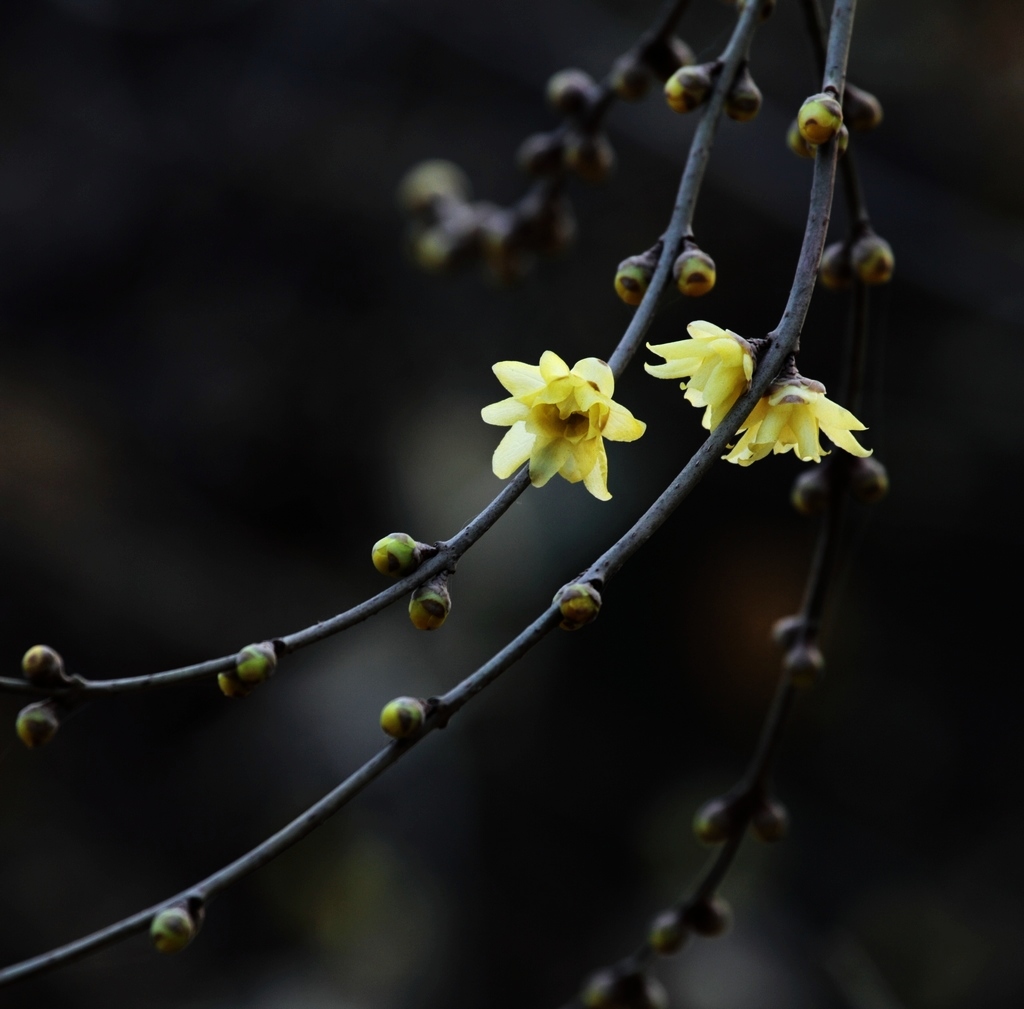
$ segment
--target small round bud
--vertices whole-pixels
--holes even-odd
[[[246,646],[237,653],[235,672],[238,680],[247,685],[255,685],[268,680],[277,668],[277,658],[276,651],[272,642],[264,642]]]
[[[683,66],[668,79],[664,88],[665,97],[670,108],[679,113],[686,113],[703,103],[707,98],[713,86],[712,77],[708,63],[697,66]]]
[[[562,617],[559,627],[566,630],[577,630],[596,619],[602,604],[600,593],[591,585],[586,583],[577,583],[563,587],[553,600],[558,603]]]
[[[16,718],[16,733],[26,747],[33,748],[42,746],[51,741],[61,726],[55,704],[51,699],[30,704],[21,710]]]
[[[541,177],[558,174],[563,166],[563,146],[561,137],[554,133],[538,133],[527,137],[520,146],[516,155],[516,160],[520,169],[529,175]]]
[[[614,169],[616,161],[614,150],[606,137],[602,134],[570,134],[566,141],[564,153],[564,166],[585,181],[593,183],[605,181]]]
[[[776,620],[771,629],[771,638],[774,643],[784,648],[788,648],[795,642],[805,626],[803,618],[798,615],[790,615]]]
[[[855,500],[865,504],[876,504],[889,494],[889,479],[885,465],[873,458],[856,458],[851,464],[849,474],[849,489]]]
[[[585,72],[577,69],[567,69],[558,72],[549,79],[546,89],[547,100],[556,110],[566,115],[578,115],[589,105],[596,88],[593,78]]]
[[[805,470],[798,475],[792,487],[790,499],[793,506],[800,514],[811,516],[823,513],[828,506],[831,495],[831,484],[828,470],[819,464]]]
[[[676,260],[673,267],[673,277],[680,292],[689,297],[703,296],[712,290],[716,281],[716,270],[713,258],[694,246],[684,250]]]
[[[643,98],[649,89],[651,82],[651,71],[632,54],[626,54],[615,61],[612,67],[610,78],[611,87],[619,98],[625,101],[637,101]]]
[[[201,921],[194,916],[185,905],[174,905],[158,912],[153,918],[150,929],[150,938],[157,951],[164,953],[173,953],[181,951],[189,944],[198,932]]]
[[[802,158],[813,159],[816,154],[816,148],[805,140],[799,129],[798,121],[794,118],[787,132],[787,145],[793,153]]]
[[[410,213],[419,215],[428,212],[438,200],[467,201],[470,195],[470,184],[467,176],[459,166],[447,160],[429,160],[416,165],[401,180],[398,191],[398,199],[401,206]]]
[[[409,605],[410,620],[418,630],[433,630],[442,626],[451,610],[451,599],[448,587],[448,573],[444,573],[431,579],[419,587],[413,592]]]
[[[748,68],[744,66],[737,76],[725,100],[724,111],[731,118],[740,122],[747,122],[756,117],[762,105],[762,93],[753,80]]]
[[[766,799],[756,805],[753,811],[750,824],[751,830],[755,837],[762,842],[771,843],[781,840],[787,834],[789,823],[789,817],[786,809],[779,801]]]
[[[614,281],[615,290],[622,301],[631,306],[639,305],[643,299],[654,273],[654,267],[646,256],[632,256],[620,263]]]
[[[699,935],[707,937],[714,937],[723,934],[728,928],[731,923],[731,910],[727,902],[720,897],[715,896],[705,900],[699,901],[689,906],[684,913],[685,922],[693,932]]]
[[[853,268],[851,263],[849,246],[844,242],[836,242],[826,247],[823,252],[818,274],[821,284],[828,289],[836,291],[849,288],[853,281]]]
[[[842,123],[842,109],[835,97],[827,93],[820,93],[805,100],[800,109],[797,118],[799,131],[808,144],[819,145],[826,143],[836,135]]]
[[[734,801],[728,796],[721,796],[710,799],[699,808],[694,817],[693,828],[696,836],[703,844],[714,845],[725,842],[736,830],[738,819]]]
[[[218,674],[217,680],[218,686],[223,694],[227,697],[240,699],[249,696],[252,692],[255,685],[243,683],[238,677],[234,670]]]
[[[24,654],[21,665],[25,679],[38,686],[45,687],[57,687],[65,685],[70,681],[66,673],[62,657],[53,649],[46,645],[35,645]]]
[[[416,735],[422,727],[425,716],[425,706],[422,700],[411,697],[398,697],[387,703],[381,711],[380,719],[381,729],[392,738],[401,739]]]
[[[873,285],[888,283],[893,275],[894,267],[894,257],[890,244],[872,231],[868,231],[855,242],[850,252],[851,265],[859,278],[864,284]]]
[[[416,569],[423,560],[423,546],[406,533],[394,532],[377,541],[372,548],[372,561],[375,567],[381,574],[398,577]]]
[[[667,1009],[668,1001],[664,987],[656,980],[640,973],[623,974],[620,970],[609,969],[598,972],[591,976],[585,984],[581,997],[583,1004],[591,1009]]]
[[[818,646],[812,642],[797,642],[789,650],[784,657],[782,667],[792,685],[799,688],[808,688],[814,685],[820,678],[824,670],[824,658]]]
[[[880,125],[883,119],[883,109],[878,99],[871,93],[847,83],[845,87],[843,102],[843,111],[844,121],[852,130],[865,131],[873,129]]]
[[[657,954],[666,956],[674,954],[680,950],[688,937],[688,931],[683,921],[681,912],[671,909],[660,914],[652,923],[647,937],[651,947]]]
[[[659,81],[666,82],[679,68],[696,64],[696,59],[690,46],[677,36],[672,36],[667,39],[657,39],[643,49],[641,59]]]
[[[850,136],[849,131],[845,123],[840,128],[837,135],[837,148],[839,157],[844,156],[848,148]]]

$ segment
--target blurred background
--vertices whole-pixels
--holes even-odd
[[[422,158],[449,157],[467,169],[479,197],[509,204],[525,189],[512,158],[523,136],[555,125],[542,93],[551,72],[572,65],[600,76],[652,20],[658,5],[617,0],[344,0],[6,0],[0,15],[0,663],[11,676],[29,645],[49,642],[85,677],[132,676],[220,655],[334,614],[383,587],[368,558],[372,542],[395,528],[429,541],[450,536],[500,489],[489,462],[501,431],[479,421],[480,407],[505,395],[489,370],[495,360],[608,356],[632,315],[611,289],[617,262],[650,246],[666,224],[695,118],[672,115],[656,94],[610,115],[619,171],[608,185],[571,191],[580,229],[575,249],[504,290],[474,271],[439,280],[412,267],[394,194],[402,173]],[[1016,678],[1022,436],[1015,403],[1024,353],[1024,58],[1014,0],[862,0],[857,14],[849,78],[882,98],[884,126],[854,139],[874,223],[896,250],[896,279],[874,296],[866,442],[891,471],[890,499],[856,515],[851,553],[832,599],[826,680],[801,702],[776,777],[794,824],[783,845],[746,844],[722,891],[737,913],[734,930],[658,966],[675,1005],[697,1009],[1017,1007],[1024,993],[1020,713],[1007,694]],[[201,937],[180,957],[159,957],[141,935],[81,963],[0,991],[0,1006],[371,1009],[560,1006],[590,971],[630,950],[708,857],[689,831],[695,807],[736,780],[751,752],[779,666],[768,628],[797,607],[816,529],[787,503],[798,464],[789,454],[744,470],[722,464],[609,587],[601,621],[577,635],[555,634],[313,837],[213,903]],[[610,446],[610,504],[560,480],[526,493],[458,568],[451,619],[439,634],[416,633],[401,606],[283,663],[275,680],[241,703],[223,698],[212,681],[83,707],[44,750],[26,751],[12,731],[23,698],[0,697],[6,742],[0,744],[0,947],[4,964],[44,951],[172,894],[234,858],[312,803],[382,745],[377,712],[393,695],[441,693],[487,659],[640,514],[701,442],[699,418],[672,383],[651,381],[635,361],[615,395],[650,427],[639,443]],[[817,82],[797,3],[784,0],[756,38],[750,67],[767,100],[753,123],[723,122],[696,217],[696,236],[718,263],[718,287],[698,304],[678,298],[658,316],[651,342],[677,340],[694,317],[755,337],[779,322],[802,234],[811,167],[785,149],[785,127]],[[801,369],[837,391],[846,298],[821,291],[810,309]],[[718,55],[734,14],[712,0],[694,0],[680,30],[702,60]]]

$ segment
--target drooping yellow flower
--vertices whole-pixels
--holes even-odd
[[[706,407],[702,423],[709,430],[716,428],[743,392],[749,387],[753,372],[753,352],[750,343],[738,335],[705,321],[694,321],[686,328],[692,338],[655,346],[648,344],[648,349],[666,359],[666,363],[656,365],[644,364],[645,370],[656,377],[669,379],[690,378],[679,385],[686,391],[685,398],[695,406]]]
[[[630,411],[613,401],[614,377],[607,364],[593,357],[578,361],[571,370],[558,355],[546,350],[537,366],[515,361],[499,362],[492,367],[495,375],[512,396],[482,409],[482,420],[493,425],[512,425],[493,454],[492,464],[495,475],[505,479],[529,459],[532,485],[543,486],[557,473],[571,482],[583,481],[588,491],[601,500],[609,500],[605,438],[615,441],[634,441],[644,433],[646,425],[633,417]]]
[[[861,446],[851,432],[865,430],[865,426],[850,412],[827,398],[822,383],[796,376],[770,387],[769,394],[758,402],[739,430],[743,435],[724,459],[742,466],[747,466],[773,452],[779,454],[792,450],[801,461],[820,462],[822,455],[829,454],[820,447],[819,432],[823,432],[837,446],[858,457],[869,457],[872,452]]]

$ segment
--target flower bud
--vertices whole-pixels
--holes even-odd
[[[804,630],[805,624],[804,618],[799,615],[789,615],[776,620],[771,629],[771,639],[775,644],[788,649],[797,639],[800,633]]]
[[[563,145],[561,137],[556,133],[537,133],[526,138],[517,151],[516,160],[520,169],[529,175],[541,177],[558,174],[563,166]]]
[[[648,935],[648,941],[652,949],[659,955],[673,955],[681,949],[688,936],[688,931],[683,921],[682,914],[678,910],[670,909],[658,915],[652,923]]]
[[[573,133],[568,136],[565,143],[564,158],[565,167],[585,181],[593,183],[605,181],[614,169],[616,161],[614,150],[606,137],[602,134],[585,134]]]
[[[731,910],[727,902],[720,897],[714,896],[705,900],[698,901],[687,908],[684,914],[685,922],[694,933],[707,937],[719,936],[726,931],[731,923]]]
[[[816,147],[807,143],[800,131],[797,119],[794,119],[791,124],[787,132],[787,145],[793,153],[802,158],[813,159],[816,154]]]
[[[697,66],[683,66],[670,77],[664,87],[665,98],[670,108],[679,113],[687,113],[705,102],[713,86],[710,63]]]
[[[413,592],[409,605],[410,620],[418,630],[433,630],[439,628],[445,621],[451,609],[451,599],[448,587],[448,572],[442,572],[419,587]]]
[[[866,284],[873,285],[888,283],[892,276],[894,268],[894,258],[892,250],[888,243],[874,232],[869,230],[854,243],[850,253],[852,267],[861,281]]]
[[[639,305],[643,299],[654,273],[656,261],[652,262],[646,254],[627,258],[619,264],[614,283],[616,294],[627,304],[633,306]]]
[[[60,727],[60,723],[55,702],[50,699],[26,705],[19,713],[16,720],[16,733],[26,747],[33,748],[42,746],[50,742]]]
[[[882,463],[873,458],[856,458],[850,466],[849,477],[849,489],[854,498],[863,504],[874,504],[880,502],[889,492],[889,480],[886,468]]]
[[[610,78],[611,87],[619,98],[625,101],[637,101],[643,98],[649,89],[651,82],[651,71],[630,52],[616,60],[612,67]]]
[[[875,128],[881,124],[883,117],[883,109],[878,99],[872,94],[851,84],[847,83],[845,87],[843,102],[843,119],[852,130],[867,131]]]
[[[716,281],[716,268],[712,258],[696,246],[690,245],[684,249],[673,265],[673,277],[680,292],[686,296],[695,297],[703,296],[712,290]]]
[[[849,146],[849,131],[845,123],[840,128],[837,135],[837,149],[839,158],[844,156]]]
[[[663,82],[673,75],[680,67],[691,66],[697,62],[691,47],[677,36],[671,36],[667,39],[658,39],[649,44],[642,52],[643,61],[657,78]]]
[[[637,972],[627,974],[615,969],[608,969],[596,973],[588,979],[581,995],[582,1003],[590,1009],[667,1009],[668,1002],[665,990],[660,983],[644,974]]]
[[[37,686],[50,688],[64,686],[71,682],[66,673],[62,657],[53,649],[46,645],[36,645],[29,649],[23,656],[21,666],[25,679]]]
[[[739,821],[735,802],[731,796],[721,796],[710,799],[701,806],[695,815],[693,823],[694,833],[703,844],[713,845],[723,843],[735,832]]]
[[[401,206],[411,214],[420,215],[429,212],[436,202],[445,199],[462,202],[469,200],[470,186],[467,176],[459,166],[447,160],[429,160],[416,165],[403,177],[398,190],[398,200]]]
[[[218,686],[225,697],[240,699],[249,696],[255,688],[255,684],[243,683],[234,670],[219,673],[217,679]]]
[[[762,842],[771,843],[781,840],[787,834],[789,823],[789,817],[786,808],[776,800],[764,799],[756,805],[753,811],[750,824],[751,830],[755,837]]]
[[[246,646],[237,653],[235,671],[237,679],[247,685],[255,685],[268,680],[277,668],[277,657],[275,647],[271,641]]]
[[[835,242],[824,249],[819,267],[819,279],[822,285],[828,289],[836,291],[849,288],[853,281],[853,269],[850,259],[850,248],[845,242]]]
[[[577,630],[596,619],[602,604],[601,596],[593,585],[586,583],[575,583],[562,588],[553,600],[558,603],[562,617],[559,627],[566,630]]]
[[[827,508],[831,495],[831,484],[829,470],[819,464],[809,468],[800,473],[795,480],[791,492],[790,499],[794,508],[803,515],[811,516],[823,513]]]
[[[381,711],[380,720],[381,727],[385,733],[394,738],[399,739],[407,738],[418,733],[422,727],[425,716],[425,705],[422,700],[411,697],[398,697],[387,703]]]
[[[577,115],[585,110],[590,103],[596,90],[595,82],[586,72],[576,69],[567,69],[558,72],[549,79],[546,89],[547,100],[555,109],[565,115]]]
[[[194,915],[184,903],[162,909],[154,916],[150,928],[150,938],[157,951],[164,953],[173,953],[181,951],[189,944],[198,932],[202,919],[202,909]]]
[[[540,253],[551,255],[563,251],[572,243],[576,233],[576,222],[572,207],[568,200],[563,197],[548,197],[540,201],[524,200],[520,205],[523,244],[527,247]]]
[[[824,658],[819,648],[814,642],[797,642],[787,651],[781,667],[792,685],[799,688],[808,688],[814,685],[824,672]]]
[[[832,94],[820,93],[805,100],[800,109],[797,118],[799,131],[807,143],[817,146],[826,143],[837,134],[842,123],[842,108]]]
[[[422,561],[424,544],[419,543],[406,533],[394,532],[377,541],[372,548],[372,561],[375,567],[381,574],[397,577],[404,575],[416,569]]]
[[[755,83],[747,66],[744,66],[737,76],[725,99],[724,110],[729,117],[740,122],[747,122],[756,117],[762,105],[762,93]]]

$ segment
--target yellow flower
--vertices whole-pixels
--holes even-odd
[[[768,395],[759,401],[739,430],[743,435],[724,459],[742,466],[747,466],[773,452],[779,454],[792,450],[801,461],[820,462],[824,452],[819,444],[819,431],[824,432],[835,445],[856,456],[866,457],[871,455],[850,432],[865,430],[865,426],[849,411],[825,397],[825,388],[821,383],[796,376],[771,387]]]
[[[649,350],[667,359],[665,364],[651,365],[644,363],[645,370],[656,377],[670,379],[689,378],[689,382],[681,382],[679,387],[686,390],[685,398],[695,406],[706,407],[702,423],[709,430],[716,428],[740,396],[750,385],[754,362],[751,344],[738,335],[705,321],[694,321],[686,328],[692,338],[656,346],[647,345]]]
[[[506,479],[528,458],[532,485],[543,486],[556,472],[571,482],[583,481],[590,493],[601,500],[611,499],[607,487],[607,458],[603,440],[634,441],[644,433],[646,425],[612,399],[615,378],[607,364],[593,357],[578,361],[571,370],[559,356],[548,350],[541,357],[539,367],[515,361],[499,362],[492,367],[496,377],[513,396],[482,409],[483,421],[497,425],[512,425],[493,454],[492,464],[495,475]]]

